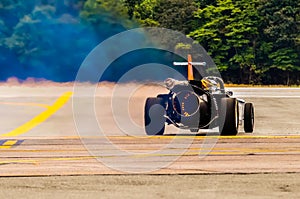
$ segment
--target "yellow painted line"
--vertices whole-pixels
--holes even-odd
[[[26,103],[10,102],[0,102],[0,104],[5,105],[21,106],[32,106],[36,107],[49,108],[50,106],[46,104],[34,103]]]
[[[300,147],[298,148],[247,148],[189,148],[185,149],[188,151],[200,151],[221,152],[236,152],[255,153],[263,153],[282,152],[280,153],[289,152],[295,152],[300,153]],[[62,150],[56,149],[58,150],[44,149],[46,150],[40,149],[22,149],[24,150],[16,149],[9,149],[11,150],[6,150],[5,153],[10,153],[8,152],[17,153],[15,152],[22,153],[63,153],[68,152],[66,153],[77,152],[87,152],[87,150],[85,149],[70,149]],[[137,149],[130,148],[128,149],[122,149],[130,153],[139,153],[143,151],[144,153],[147,152],[151,153],[152,151],[156,151],[160,149],[151,148],[141,149],[137,150]],[[166,149],[169,151],[184,150],[183,148],[169,148],[171,149]],[[101,151],[109,151],[113,152],[116,151],[120,151],[117,149],[112,149],[114,150],[108,149],[101,149]],[[1,145],[4,146],[14,146],[15,144],[18,141],[15,141],[15,143],[10,145]]]
[[[13,130],[12,131],[2,135],[1,136],[13,137],[21,135],[27,132],[32,129],[46,120],[55,113],[67,103],[71,97],[73,93],[71,92],[66,92],[59,98],[58,98],[54,104],[48,107],[48,109],[43,112],[28,122],[17,128]]]
[[[10,141],[6,141],[2,146],[1,144],[0,149],[8,149],[15,145],[18,141],[19,140],[8,140]]]
[[[38,164],[43,162],[52,161],[79,161],[108,158],[119,158],[123,157],[132,158],[136,158],[157,157],[164,157],[177,156],[181,157],[188,156],[211,155],[249,155],[249,152],[239,151],[212,151],[208,153],[202,152],[187,152],[183,154],[161,154],[155,153],[151,154],[138,154],[126,156],[116,156],[112,155],[108,156],[91,156],[71,157],[51,158],[30,159],[26,159],[20,160],[21,159],[12,160],[8,160],[0,161],[0,165],[3,164],[19,164],[19,163],[23,164],[27,163],[34,164]],[[256,153],[256,155],[258,155],[262,153],[267,154],[271,154],[275,151],[261,150],[260,153]],[[276,153],[280,153],[280,154],[284,155],[284,152],[290,152],[290,151],[286,151],[282,150],[283,151],[276,151]],[[292,151],[293,152],[300,152],[298,151]]]
[[[204,136],[183,135],[167,135],[163,136],[81,136],[71,136],[51,137],[51,139],[69,140],[76,139],[80,140],[81,139],[128,139],[132,140],[137,139],[194,139],[198,140],[209,139],[260,139],[284,139],[282,138],[291,139],[300,139],[300,135],[269,135],[271,136],[265,135],[248,135],[228,136],[208,136],[210,135]],[[26,137],[26,139],[30,139],[34,140],[38,138],[34,137]],[[49,139],[49,137],[42,137],[44,138],[39,137],[38,139]]]
[[[0,165],[3,164],[9,164],[26,163],[37,164],[48,161],[73,161],[86,160],[95,159],[98,157],[90,156],[87,156],[83,157],[77,157],[55,158],[44,158],[37,160],[32,159],[16,160],[12,160],[0,161]]]
[[[167,135],[163,136],[102,136],[96,137],[98,136],[92,137],[77,137],[83,139],[81,138],[101,139],[105,138],[110,139],[168,139],[193,139],[197,140],[212,139],[281,139],[285,138],[290,139],[300,139],[300,135],[285,135],[287,136],[281,135],[269,135],[271,136],[265,135],[247,135],[227,136],[211,136],[209,135],[205,136],[183,135]]]
[[[240,147],[242,148],[234,147],[212,147],[214,148],[207,147],[201,148],[195,147],[191,147],[193,148],[169,148],[166,150],[171,151],[181,150],[194,151],[201,151],[228,152],[243,152],[252,153],[273,152],[300,152],[300,147],[275,147],[269,148],[254,147],[250,148]],[[16,153],[16,152],[21,153],[63,153],[68,152],[66,153],[79,152],[89,152],[84,148],[80,149],[21,149],[23,150],[18,149],[14,149],[6,150],[5,153],[11,152]],[[126,147],[121,150],[127,151],[130,153],[150,152],[160,150],[159,148],[143,148],[139,149],[133,148],[126,148]],[[101,151],[109,151],[113,152],[115,151],[119,151],[119,149],[101,149]]]
[[[300,135],[286,136],[254,136],[256,135],[250,136],[243,135],[231,136],[194,136],[182,136],[178,135],[180,136],[156,136],[146,137],[148,136],[142,137],[144,136],[140,137],[137,138],[142,138],[159,139],[194,139],[198,140],[207,139],[274,139],[291,138],[300,138]]]
[[[83,138],[90,139],[101,139],[105,138],[112,139],[188,139],[186,138],[193,139],[210,139],[208,138],[215,139],[215,138],[222,139],[275,139],[290,138],[294,138],[299,139],[300,135],[247,135],[227,136],[218,136],[206,135],[208,136],[202,135],[198,136],[190,135],[165,135],[163,136],[87,136],[79,137],[81,136],[63,137],[66,139],[85,139]]]
[[[182,157],[187,156],[212,155],[247,155],[252,154],[252,153],[257,155],[262,154],[271,154],[275,153],[285,155],[283,154],[290,153],[294,154],[296,153],[300,153],[300,150],[296,149],[297,150],[281,149],[254,149],[246,148],[242,150],[231,151],[225,148],[218,148],[217,150],[213,149],[207,153],[201,151],[201,148],[194,148],[194,150],[200,150],[197,152],[189,151],[182,154],[170,153],[172,154],[162,153],[157,153],[137,154],[120,156],[116,155],[102,156],[91,156],[69,157],[44,158],[34,159],[23,159],[23,160],[19,158],[14,160],[8,160],[0,161],[0,165],[3,164],[12,164],[25,163],[38,164],[43,162],[52,161],[80,161],[96,159],[111,158],[119,158],[124,157],[131,158],[135,158],[158,157],[163,157],[178,156]],[[6,145],[11,144],[13,144],[13,142],[9,142],[11,143],[6,143]]]

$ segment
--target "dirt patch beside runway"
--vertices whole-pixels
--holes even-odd
[[[16,178],[1,178],[0,183],[1,188],[0,193],[0,198],[32,198],[65,198],[80,199],[87,198],[91,199],[106,198],[200,198],[228,198],[232,199],[245,198],[261,198],[270,199],[287,197],[288,198],[300,198],[300,174],[263,174],[233,175],[227,174],[225,175],[140,175],[118,176],[91,176],[57,177]]]

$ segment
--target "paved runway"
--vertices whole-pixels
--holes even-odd
[[[154,96],[158,93],[165,91],[161,88],[129,85],[119,89],[118,94],[114,95],[110,85],[105,85],[96,89],[94,96],[81,95],[76,103],[78,112],[74,114],[74,93],[72,87],[0,87],[0,107],[2,111],[0,131],[0,176],[25,176],[103,174],[138,173],[166,174],[227,173],[300,172],[300,163],[300,108],[294,105],[299,103],[300,90],[296,88],[274,88],[232,88],[236,96],[255,103],[256,125],[254,134],[245,134],[241,131],[238,137],[194,136],[187,131],[179,133],[175,128],[167,127],[167,136],[155,137],[145,137],[142,127],[142,115],[144,101],[147,96]],[[95,125],[90,121],[97,121],[100,126]],[[126,119],[129,114],[132,125]],[[131,98],[126,101],[127,97],[128,92]],[[73,114],[78,117],[74,121]],[[92,112],[88,107],[94,107]],[[93,105],[89,104],[92,98]],[[79,120],[81,124],[75,123]],[[124,100],[126,105],[124,110]]]
[[[117,174],[140,173],[163,174],[192,174],[203,173],[207,174],[212,173],[216,174],[223,173],[273,173],[300,172],[300,136],[274,137],[245,137],[247,136],[224,138],[218,138],[218,142],[212,147],[203,146],[203,141],[209,139],[215,139],[215,137],[208,138],[200,137],[183,137],[163,136],[165,137],[149,138],[113,137],[108,138],[113,142],[117,143],[121,146],[123,151],[129,152],[129,155],[120,154],[119,150],[106,148],[104,138],[84,138],[89,147],[93,145],[93,156],[89,153],[78,138],[50,138],[46,139],[26,138],[17,140],[11,139],[18,142],[12,146],[7,144],[1,149],[0,168],[0,176],[32,176],[102,174]],[[183,144],[186,140],[193,139],[192,143],[187,150],[182,153],[182,149],[173,147],[165,149],[156,153],[150,153],[160,148],[174,139],[178,139]],[[95,156],[98,151],[99,156]],[[123,170],[115,170],[119,168]]]

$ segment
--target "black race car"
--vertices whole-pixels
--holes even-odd
[[[231,91],[225,92],[224,83],[221,78],[213,76],[203,77],[201,80],[194,80],[191,76],[188,81],[179,81],[170,78],[165,81],[166,86],[170,92],[167,94],[160,94],[154,98],[147,98],[145,105],[144,118],[146,135],[163,135],[165,130],[165,124],[172,125],[182,129],[188,129],[192,132],[197,132],[201,129],[218,129],[218,133],[221,135],[237,135],[239,125],[243,125],[245,133],[252,133],[254,125],[254,108],[252,103],[247,103],[243,100],[232,97],[233,93]]]

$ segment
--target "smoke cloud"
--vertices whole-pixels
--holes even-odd
[[[70,82],[75,80],[79,68],[86,57],[99,43],[110,37],[127,29],[121,19],[111,20],[112,16],[108,13],[103,12],[95,18],[88,20],[82,16],[82,12],[85,0],[8,0],[0,2],[0,81],[5,81],[12,77],[16,78],[20,81],[30,78],[50,80],[56,82]],[[172,66],[172,61],[174,61],[174,56],[162,51],[151,49],[145,49],[129,53],[114,61],[101,78],[99,76],[99,81],[109,81],[116,82],[128,71],[139,65],[150,63],[158,63]],[[159,73],[155,76],[155,80],[163,80],[168,74]],[[134,42],[136,38],[128,38],[128,42]],[[186,73],[185,69],[179,69],[182,73]],[[137,78],[132,81],[143,81]],[[132,29],[138,25],[131,25]],[[101,68],[101,60],[99,60],[99,65]]]

